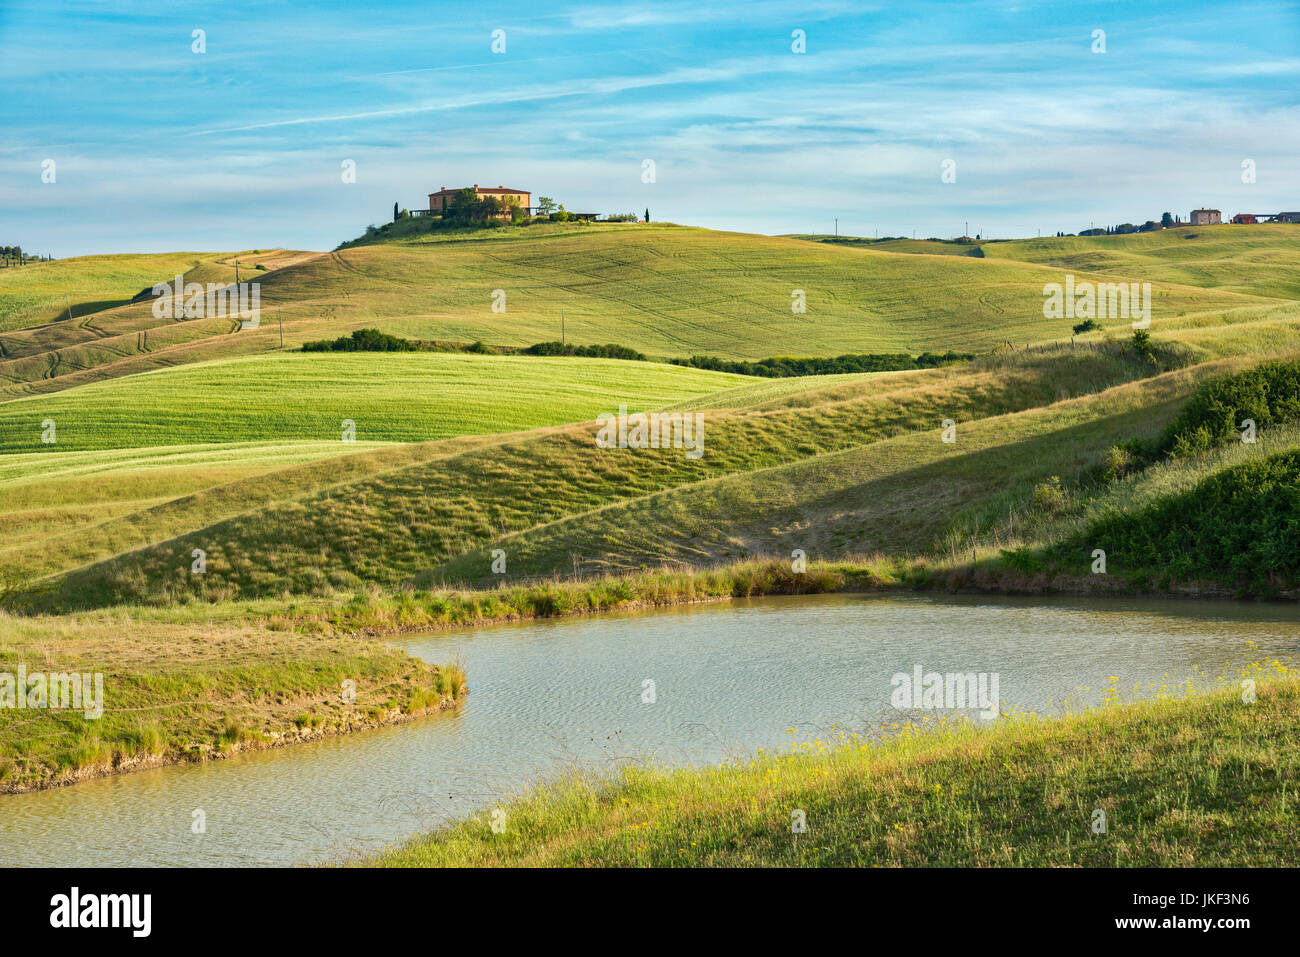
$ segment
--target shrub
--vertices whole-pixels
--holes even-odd
[[[532,345],[522,350],[523,354],[541,356],[569,356],[622,359],[636,361],[646,361],[646,356],[640,352],[615,344],[582,346],[551,341]]]
[[[1146,329],[1137,329],[1133,331],[1131,343],[1134,352],[1140,357],[1152,362],[1156,361],[1156,357],[1152,344],[1150,334]]]
[[[1277,578],[1294,581],[1300,572],[1300,452],[1295,450],[1228,468],[1211,475],[1186,492],[1170,496],[1138,512],[1113,514],[1096,522],[1067,548],[1076,553],[1097,547],[1107,551],[1109,562],[1129,570],[1162,569],[1171,575],[1244,580],[1258,587],[1271,588]]]
[[[935,367],[971,359],[974,355],[966,353],[923,353],[915,357],[905,354],[846,354],[835,357],[772,357],[755,361],[722,359],[710,356],[693,356],[688,359],[672,359],[673,364],[753,376],[780,377],[906,370]]]
[[[1063,509],[1066,503],[1066,493],[1058,476],[1051,476],[1044,482],[1040,483],[1035,487],[1032,498],[1033,507],[1040,511],[1053,514]]]
[[[1040,558],[1036,551],[1031,547],[1026,546],[1018,548],[1001,550],[1001,555],[1006,564],[1010,567],[1026,573],[1032,574],[1040,570],[1042,566]]]
[[[1074,334],[1082,334],[1091,331],[1103,328],[1094,319],[1088,319],[1083,322],[1073,326],[1073,330]]]
[[[308,352],[399,351],[404,352],[417,350],[416,344],[408,340],[387,334],[373,328],[354,330],[351,336],[342,336],[335,340],[321,340],[304,343],[301,351]]]
[[[1101,465],[1103,480],[1109,483],[1124,477],[1139,469],[1144,461],[1138,440],[1132,439],[1124,443],[1113,445],[1103,454]]]
[[[1221,443],[1239,438],[1243,420],[1251,419],[1259,429],[1276,423],[1300,420],[1300,362],[1283,362],[1271,361],[1239,373],[1210,380],[1202,384],[1190,398],[1161,439],[1160,450],[1175,456],[1196,454]]]

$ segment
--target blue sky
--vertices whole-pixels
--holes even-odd
[[[1300,210],[1300,3],[1051,3],[1047,2],[865,3],[702,0],[595,4],[435,3],[371,7],[358,1],[159,3],[0,0],[0,242],[56,256],[169,249],[328,248],[391,216],[392,204],[421,207],[432,189],[474,183],[528,188],[584,212],[651,211],[653,219],[765,233],[832,231],[860,235],[954,235],[1021,236],[1153,218],[1206,205],[1231,213]],[[1242,183],[1242,161],[1255,161],[1256,182]],[[206,53],[191,52],[195,29],[205,30]],[[342,182],[343,160],[356,163],[356,183]],[[492,53],[494,30],[505,30],[505,53]],[[806,53],[791,51],[795,29],[806,34]],[[55,161],[55,183],[42,182],[42,162]],[[645,159],[655,161],[655,183],[641,181]],[[940,182],[947,159],[955,161],[956,182]],[[1097,29],[1105,30],[1105,53],[1092,52]]]

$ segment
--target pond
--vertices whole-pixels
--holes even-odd
[[[1189,601],[833,595],[740,600],[656,611],[495,626],[402,639],[400,646],[432,663],[460,659],[472,691],[461,708],[404,724],[196,765],[172,766],[28,794],[0,796],[0,850],[8,865],[281,865],[343,862],[466,814],[483,812],[529,785],[572,768],[608,770],[626,762],[707,763],[833,734],[835,727],[874,733],[898,721],[939,711],[898,709],[900,689],[952,674],[982,676],[1006,705],[1046,712],[1098,702],[1112,683],[1127,698],[1168,681],[1175,685],[1198,669],[1212,675],[1272,656],[1293,662],[1300,650],[1300,610],[1292,606]],[[205,832],[194,834],[195,811],[202,811]]]

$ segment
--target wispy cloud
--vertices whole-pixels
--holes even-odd
[[[141,19],[99,3],[49,6],[36,0],[5,0],[0,19],[0,76],[7,93],[0,129],[0,200],[13,241],[57,255],[154,247],[331,246],[445,182],[513,182],[588,210],[651,209],[657,218],[769,232],[806,231],[840,218],[842,230],[949,233],[968,217],[986,233],[1080,228],[1089,221],[1122,222],[1194,205],[1296,208],[1300,166],[1300,15],[1294,2],[1247,1],[1226,20],[1216,5],[1190,0],[1078,7],[1038,1],[860,5],[847,2],[582,3],[543,10],[518,0],[480,6],[366,7],[344,0],[305,0],[290,7],[231,0],[218,7],[184,3]],[[1256,184],[1240,183],[1240,162],[1249,157],[1259,166]],[[1106,29],[1108,53],[1091,53],[1091,30]],[[207,29],[208,53],[192,54],[190,33]],[[957,183],[940,183],[939,162],[957,162]],[[41,182],[40,163],[58,161],[58,182]],[[494,29],[506,30],[508,53],[491,53]],[[355,184],[339,179],[342,159],[358,164]],[[657,182],[641,182],[643,159],[656,160]],[[807,53],[792,50],[793,29],[805,30]]]

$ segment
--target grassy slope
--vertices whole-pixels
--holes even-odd
[[[175,254],[81,257],[26,267],[11,278],[8,291],[0,279],[0,327],[10,330],[0,338],[0,397],[39,394],[99,380],[185,363],[271,350],[279,346],[278,326],[240,332],[240,322],[229,318],[174,320],[154,318],[151,303],[129,304],[129,300],[146,287],[183,275],[186,282],[229,284],[236,280],[264,282],[270,271],[294,265],[322,254],[276,250],[226,254]],[[72,306],[72,319],[52,308],[50,296],[70,290],[97,290],[104,299]],[[263,299],[263,309],[272,310],[274,302]]]
[[[178,252],[158,254],[136,254],[78,257],[0,270],[0,332],[66,320],[69,301],[74,319],[123,304],[144,288],[160,281],[171,281],[176,274],[185,273],[204,263],[209,263],[228,254]],[[0,335],[0,346],[8,356],[14,340]]]
[[[1294,794],[1300,761],[1293,744],[1300,734],[1300,683],[1288,676],[1261,683],[1256,704],[1243,704],[1239,690],[1113,707],[1054,720],[1004,719],[989,730],[949,729],[899,735],[874,743],[858,741],[763,754],[724,767],[670,771],[636,767],[609,781],[574,780],[544,787],[505,807],[506,832],[494,834],[484,814],[387,852],[373,863],[392,866],[1297,866],[1300,837]],[[807,833],[791,834],[792,813],[798,808],[806,814]],[[1106,811],[1107,834],[1090,832],[1094,809]]]
[[[956,259],[926,259],[768,237],[672,227],[643,227],[625,230],[531,227],[489,239],[359,246],[270,276],[270,294],[297,301],[309,296],[331,309],[331,320],[383,321],[387,330],[415,337],[522,344],[556,337],[560,309],[564,307],[568,336],[574,342],[618,342],[649,353],[669,356],[702,353],[751,358],[791,353],[793,336],[803,354],[987,349],[1005,338],[1018,342],[1068,337],[1068,328],[1042,319],[1042,284],[1063,279],[1059,271],[1033,264]],[[1156,290],[1156,309],[1163,315],[1220,310],[1260,303],[1256,297],[1171,286]],[[492,289],[507,292],[507,317],[490,313]],[[808,312],[794,316],[789,306],[794,288],[806,291]]]
[[[155,320],[148,303],[121,306],[0,336],[0,396],[30,395],[165,366],[271,351],[279,347],[282,322],[287,347],[371,324],[409,337],[519,345],[558,338],[562,310],[568,339],[580,343],[619,342],[654,355],[676,356],[700,353],[757,358],[773,354],[977,350],[1002,342],[1059,340],[1069,336],[1069,323],[1042,318],[1042,284],[1065,278],[1055,263],[1044,265],[996,257],[936,256],[668,226],[597,228],[555,224],[445,236],[351,248],[329,254],[239,254],[245,278],[260,281],[264,318],[260,329],[240,331],[232,319]],[[1276,281],[1243,291],[1197,288],[1204,275],[1190,264],[1154,289],[1157,322],[1216,324],[1242,310],[1274,308],[1289,285]],[[117,297],[126,299],[152,280],[171,279],[177,262],[126,257],[133,272],[123,279]],[[101,265],[98,258],[28,267],[23,273],[59,267],[65,274],[48,281],[57,286],[76,285],[83,269],[89,286]],[[202,260],[187,275],[188,280],[233,281],[233,255]],[[1278,270],[1295,263],[1291,233],[1281,233],[1267,253]],[[808,312],[794,315],[789,306],[794,288],[807,293]],[[506,292],[506,313],[491,312],[495,289]],[[10,306],[15,326],[29,314]]]
[[[114,449],[204,443],[340,439],[342,419],[352,419],[358,440],[416,442],[467,435],[518,431],[592,418],[626,403],[632,411],[654,408],[750,382],[747,377],[650,362],[426,353],[296,353],[242,358],[181,367],[91,384],[66,392],[0,404],[0,451]],[[57,423],[57,445],[42,445],[40,422],[49,417]]]
[[[370,581],[393,587],[404,580],[482,582],[488,549],[499,544],[511,551],[511,575],[602,571],[663,561],[714,561],[797,546],[834,557],[875,548],[946,551],[969,534],[960,527],[970,506],[1021,509],[1036,480],[1086,467],[1110,442],[1149,427],[1152,416],[1136,408],[1118,423],[1097,412],[1093,425],[1021,443],[1014,426],[993,425],[1003,451],[963,460],[957,475],[941,465],[890,477],[891,446],[863,450],[848,458],[818,458],[910,431],[934,429],[936,409],[960,421],[987,418],[1106,388],[1142,372],[1108,367],[1105,353],[1063,357],[1047,354],[1007,358],[998,370],[938,370],[870,376],[792,393],[786,383],[760,383],[731,390],[732,402],[752,402],[753,413],[710,415],[706,459],[694,463],[672,456],[594,455],[589,434],[571,429],[534,437],[504,437],[485,452],[406,457],[406,469],[388,452],[369,469],[351,469],[331,483],[331,468],[286,471],[251,487],[239,481],[186,498],[179,505],[141,498],[83,534],[90,508],[24,517],[2,559],[7,567],[38,575],[92,565],[67,583],[87,601],[151,601],[190,594],[215,598],[348,588]],[[893,461],[923,467],[934,444],[932,435],[904,441]],[[194,546],[210,552],[212,574],[198,582],[182,574]],[[66,530],[56,548],[40,548],[37,533],[60,522]],[[940,499],[965,496],[962,512],[923,505],[927,494]],[[866,482],[852,471],[875,459],[877,477]],[[165,543],[103,566],[104,559],[152,543]],[[752,476],[743,473],[775,465],[793,469]],[[695,401],[709,407],[725,400],[727,392]],[[1000,459],[1023,467],[986,470]],[[276,529],[279,545],[267,541],[267,529]],[[667,499],[650,497],[680,487]]]
[[[396,440],[469,432],[512,431],[533,425],[588,418],[626,401],[633,409],[666,404],[750,379],[653,363],[423,354],[394,356],[358,355],[285,355],[255,362],[236,360],[128,378],[49,397],[8,404],[0,410],[15,425],[8,433],[18,444],[45,450],[0,456],[0,506],[11,518],[0,532],[0,565],[75,564],[171,535],[348,480],[439,457],[449,446],[462,452],[481,444],[464,438],[453,443],[425,442],[382,449],[366,437]],[[360,442],[304,441],[311,434],[336,435],[343,417],[355,419]],[[28,442],[47,414],[58,422],[59,443],[50,447]],[[180,444],[235,436],[279,440],[220,444]],[[110,448],[153,441],[152,448]],[[64,451],[86,445],[109,451]]]
[[[986,258],[1032,262],[1080,271],[1110,273],[1147,281],[1179,283],[1285,299],[1300,299],[1300,274],[1295,267],[1300,257],[1300,229],[1290,224],[1228,225],[1210,227],[1187,227],[1126,236],[1074,237],[1015,240],[988,244],[983,248]]]
[[[928,430],[914,431],[764,469],[736,472],[662,491],[508,535],[441,566],[424,580],[483,583],[489,550],[505,548],[517,574],[543,575],[564,569],[567,557],[580,554],[584,570],[606,572],[671,565],[707,565],[755,555],[785,556],[798,548],[811,558],[834,559],[863,554],[906,556],[944,555],[973,546],[995,552],[1034,529],[1039,515],[1032,503],[1037,485],[1056,475],[1073,481],[1096,465],[1110,446],[1126,438],[1153,439],[1171,418],[1197,381],[1231,367],[1223,363],[1196,367],[1041,407],[979,417],[959,425],[956,444],[943,444],[936,423]]]
[[[1143,281],[1178,283],[1285,299],[1300,299],[1300,275],[1295,268],[1300,256],[1300,227],[1291,224],[1225,225],[1209,227],[1183,227],[1149,233],[1084,237],[1076,236],[1010,240],[990,240],[969,244],[923,240],[873,240],[848,237],[808,236],[809,240],[835,245],[903,253],[967,257],[1035,263],[1081,273],[1112,274]]]
[[[272,485],[285,474],[304,474],[298,467],[340,456],[339,441],[307,443],[250,443],[224,446],[202,445],[123,450],[115,453],[79,452],[11,454],[0,457],[0,510],[7,518],[0,530],[0,563],[12,558],[14,549],[29,549],[37,553],[53,548],[69,554],[88,544],[98,526],[127,524],[131,516],[150,510],[156,516],[167,503],[211,498],[211,489]],[[358,443],[350,448],[354,454],[382,447],[374,443]]]
[[[653,494],[742,472],[820,458],[916,430],[930,433],[916,441],[946,449],[932,432],[945,414],[961,421],[1022,410],[1131,379],[1150,370],[1110,352],[1081,351],[1061,364],[1046,356],[1016,357],[987,368],[926,370],[864,379],[815,391],[821,401],[806,407],[797,395],[765,403],[765,411],[707,414],[704,458],[690,461],[678,449],[644,453],[595,449],[592,424],[503,439],[489,449],[474,448],[296,498],[78,572],[66,584],[63,597],[83,601],[151,601],[194,594],[213,598],[266,595],[286,590],[303,593],[373,581],[392,586],[464,554],[478,552],[500,537],[572,518],[580,528],[600,520],[596,510],[634,500],[653,509]],[[178,559],[197,547],[209,553],[209,574],[200,578],[178,573],[189,564]],[[802,487],[811,500],[819,494],[815,481]],[[573,570],[569,552],[562,553],[559,568]],[[457,574],[476,580],[483,570],[470,568]],[[656,520],[669,541],[678,530]],[[638,541],[634,526],[627,527],[626,540]],[[584,563],[598,558],[589,551],[578,556]],[[747,505],[731,517],[743,522]]]

